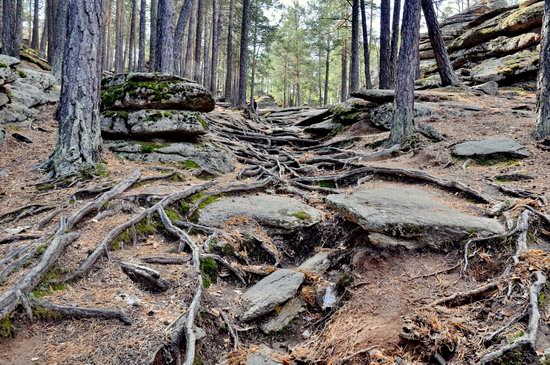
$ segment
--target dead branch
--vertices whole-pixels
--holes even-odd
[[[145,263],[163,265],[181,265],[191,260],[190,256],[181,257],[183,256],[174,257],[162,256],[148,256],[146,257],[140,257],[139,260]]]
[[[38,264],[31,269],[10,289],[4,292],[0,298],[0,320],[5,318],[22,302],[18,291],[24,296],[28,296],[31,291],[35,289],[53,266],[69,244],[78,238],[80,234],[74,233],[67,233],[69,234],[60,235],[54,238],[42,256]]]
[[[14,242],[20,241],[31,240],[36,239],[42,237],[42,235],[36,234],[15,234],[17,235],[12,235],[2,238],[0,238],[0,244],[8,244]]]
[[[458,306],[463,304],[467,302],[475,301],[479,297],[484,295],[488,292],[491,292],[497,289],[499,282],[495,281],[484,285],[468,291],[462,292],[457,292],[451,295],[437,300],[426,306],[427,307],[432,307],[440,305],[454,306]]]
[[[238,335],[233,326],[231,322],[225,312],[221,309],[219,309],[220,314],[222,318],[226,324],[228,328],[228,332],[229,332],[232,339],[233,345],[233,351],[237,351],[239,344]]]
[[[499,349],[483,356],[479,362],[479,364],[488,364],[500,358],[511,351],[526,345],[534,349],[537,337],[540,317],[541,317],[539,309],[539,296],[547,280],[546,276],[541,271],[536,271],[535,273],[536,280],[531,287],[529,291],[529,302],[527,312],[529,316],[529,320],[526,332],[525,334],[512,343],[505,345]]]
[[[123,272],[133,281],[142,287],[154,293],[158,293],[163,292],[167,290],[171,287],[171,283],[161,277],[159,272],[150,268],[132,263],[128,262],[120,262],[119,264]]]
[[[213,254],[201,254],[201,258],[211,258],[218,262],[220,264],[225,267],[232,273],[246,286],[247,284],[240,271],[223,258],[221,256]]]
[[[47,317],[46,319],[58,319],[67,317],[72,318],[92,318],[111,319],[115,319],[120,321],[127,325],[132,325],[132,320],[128,315],[122,311],[113,309],[90,308],[73,306],[67,306],[55,304],[44,300],[32,301],[31,306],[35,314],[42,313],[41,315]]]

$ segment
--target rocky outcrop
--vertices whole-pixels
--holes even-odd
[[[256,101],[258,110],[259,109],[263,109],[276,110],[280,109],[280,107],[275,101],[274,97],[271,95],[261,95]]]
[[[544,2],[531,0],[523,1],[518,5],[508,6],[505,1],[498,0],[483,2],[475,5],[463,13],[450,17],[440,24],[443,35],[447,45],[452,63],[464,82],[472,84],[477,84],[489,81],[495,81],[502,85],[508,85],[527,80],[535,80],[539,54],[538,45],[540,41],[540,29],[542,21]],[[421,87],[431,87],[437,85],[437,67],[428,37],[426,35],[422,38],[420,47],[421,67],[424,78],[434,76],[435,80],[427,83],[425,79],[418,82]]]
[[[369,190],[363,190],[348,194],[329,195],[326,199],[327,205],[343,215],[349,220],[359,225],[368,233],[377,233],[376,240],[385,246],[404,246],[410,248],[427,246],[437,249],[442,249],[474,233],[482,235],[498,234],[504,232],[504,227],[496,220],[469,215],[444,204],[440,202],[435,195],[424,190],[415,188],[389,187]],[[381,239],[380,234],[394,239]]]
[[[16,123],[23,122],[37,114],[39,112],[38,107],[47,104],[56,102],[59,97],[59,87],[57,81],[51,74],[47,72],[24,68],[18,59],[0,54],[0,124],[5,123]]]
[[[201,112],[213,111],[215,104],[212,94],[201,85],[177,76],[153,73],[129,73],[107,76],[102,81],[102,111],[101,130],[107,146],[118,156],[135,161],[171,163],[181,168],[196,170],[212,175],[227,173],[234,169],[234,162],[231,153],[226,149],[208,138],[208,123]]]
[[[523,145],[512,139],[489,139],[485,140],[471,141],[458,144],[452,147],[452,152],[454,156],[465,158],[498,159],[524,158],[529,157],[529,153]]]

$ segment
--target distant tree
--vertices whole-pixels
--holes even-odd
[[[62,65],[61,92],[58,112],[59,128],[55,150],[49,161],[48,167],[53,177],[58,177],[76,174],[84,170],[91,169],[101,161],[100,156],[101,140],[99,108],[99,90],[101,74],[101,61],[100,46],[102,34],[103,8],[104,0],[71,0],[68,5],[67,28],[67,36]]]
[[[544,14],[541,34],[542,36],[540,52],[538,79],[537,119],[536,122],[533,135],[536,140],[541,140],[550,136],[550,1],[545,1],[544,8]]]
[[[205,9],[205,0],[197,0],[197,14],[195,36],[195,41],[194,66],[193,79],[197,82],[201,83],[201,58],[203,50],[202,47],[202,38],[203,24]]]
[[[145,56],[146,52],[145,48],[146,26],[146,0],[141,0],[140,5],[140,9],[139,32],[139,37],[138,44],[139,42],[138,60],[137,69],[140,73],[145,71]]]
[[[390,61],[391,68],[390,73],[390,84],[391,88],[395,88],[395,76],[398,60],[399,38],[400,21],[401,9],[400,10],[401,0],[394,0],[394,4],[392,26],[391,42]]]
[[[51,43],[52,49],[51,65],[52,73],[60,80],[62,72],[62,66],[66,41],[66,32],[67,34],[66,23],[69,0],[56,0],[55,4],[56,4],[54,15],[53,31],[54,33],[53,42]]]
[[[20,19],[18,21],[17,15],[18,11],[17,10],[19,3],[17,5],[14,0],[3,0],[2,25],[2,53],[14,57],[19,58],[20,52],[20,35],[18,35],[18,27],[17,23]]]
[[[239,79],[237,101],[236,105],[240,107],[246,107],[246,92],[247,86],[246,82],[247,76],[248,47],[249,41],[249,28],[250,0],[243,0],[241,31],[240,51],[239,66]]]
[[[39,49],[39,27],[40,29],[39,20],[39,8],[40,8],[39,4],[40,4],[39,0],[34,0],[34,9],[33,22],[32,31],[31,44],[31,48],[32,48],[38,51]]]
[[[446,46],[441,33],[434,9],[432,0],[421,0],[424,15],[428,29],[428,33],[437,64],[441,80],[442,86],[456,86],[460,84],[460,82],[453,69],[447,50]]]
[[[365,68],[365,72],[366,88],[371,90],[372,86],[370,67],[370,51],[369,47],[370,43],[368,35],[367,25],[367,21],[365,5],[365,0],[360,0],[360,5],[362,24],[363,47]],[[325,102],[326,105],[326,99]]]
[[[227,42],[226,57],[226,72],[224,92],[224,97],[226,101],[230,100],[232,96],[233,66],[233,40],[232,38],[234,30],[233,29],[235,5],[235,0],[230,0],[228,22]]]
[[[183,70],[181,70],[183,52],[182,51],[182,47],[185,29],[187,24],[192,10],[193,4],[193,0],[185,0],[179,14],[176,27],[174,39],[174,72],[179,75],[183,74]]]
[[[135,35],[136,20],[137,4],[137,0],[132,0],[131,5],[130,29],[129,31],[128,54],[128,71],[134,71],[135,65],[134,66],[135,59],[134,61],[135,49]]]
[[[157,45],[155,54],[156,56],[155,67],[156,67],[155,71],[170,74],[172,74],[174,69],[173,55],[174,39],[173,19],[174,15],[174,5],[172,0],[159,0],[158,3],[157,34],[156,39]]]
[[[360,18],[359,9],[359,0],[352,0],[352,15],[351,13],[352,21],[351,48],[350,71],[350,92],[356,92],[359,88],[359,76],[360,72],[359,67],[359,16]]]
[[[347,39],[344,38],[343,43],[343,45],[341,49],[341,86],[340,99],[342,102],[346,100],[347,100],[348,93],[347,82],[347,67],[348,61],[347,54],[348,52]]]
[[[379,74],[379,89],[392,89],[391,80],[391,70],[390,37],[390,0],[381,0],[380,30],[380,51]]]
[[[222,20],[221,11],[220,0],[213,0],[213,16],[212,23],[213,21],[212,46],[212,56],[210,82],[210,89],[214,96],[217,96],[217,80],[218,70],[219,52],[221,37],[221,26]]]
[[[150,5],[150,40],[149,45],[150,49],[149,56],[150,56],[149,63],[149,70],[152,71],[156,70],[156,60],[157,38],[157,29],[158,7],[158,0],[151,0]]]
[[[419,39],[420,17],[421,11],[420,0],[405,0],[404,5],[402,31],[401,36],[402,40],[396,76],[395,98],[393,108],[389,144],[393,145],[397,144],[406,145],[415,133],[414,116],[414,84],[416,77],[416,61],[417,53],[415,50],[419,45]]]
[[[116,15],[115,38],[115,73],[122,73],[124,68],[124,54],[123,50],[124,44],[123,39],[124,17],[124,0],[117,0],[116,5]]]

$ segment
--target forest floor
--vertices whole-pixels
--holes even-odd
[[[57,132],[53,106],[44,109],[30,125],[6,128],[29,136],[34,143],[23,143],[7,137],[0,154],[0,239],[25,233],[43,237],[55,231],[61,216],[69,216],[139,169],[141,178],[160,177],[131,185],[98,210],[114,212],[108,216],[86,216],[73,227],[80,236],[62,255],[34,294],[52,303],[91,308],[117,308],[133,320],[130,326],[115,320],[92,318],[66,320],[47,314],[30,321],[21,310],[1,322],[0,364],[153,364],[170,363],[159,350],[172,341],[176,324],[187,311],[197,290],[191,252],[177,250],[177,241],[162,228],[143,225],[133,238],[112,245],[107,257],[99,258],[89,274],[66,281],[65,276],[75,272],[109,232],[171,193],[214,182],[223,187],[241,183],[238,194],[252,195],[256,189],[241,188],[271,178],[278,182],[266,188],[269,193],[297,197],[322,212],[322,228],[281,237],[270,237],[267,231],[246,219],[230,221],[221,231],[233,238],[246,230],[256,232],[281,253],[281,267],[295,267],[319,250],[328,250],[336,256],[324,280],[309,273],[299,295],[306,304],[298,317],[282,331],[265,336],[254,324],[238,322],[239,295],[247,289],[228,267],[220,267],[211,284],[204,289],[196,323],[206,334],[197,342],[195,364],[245,363],[248,355],[267,346],[273,359],[284,363],[365,364],[370,359],[389,364],[442,363],[463,364],[478,363],[486,355],[531,334],[533,276],[540,271],[545,276],[550,268],[548,212],[543,199],[550,186],[550,152],[536,146],[530,135],[534,123],[535,95],[518,90],[502,88],[496,97],[460,91],[445,91],[456,105],[467,106],[454,114],[448,107],[426,122],[447,137],[438,144],[422,137],[419,149],[377,161],[345,160],[328,168],[308,163],[316,157],[338,156],[284,142],[279,149],[292,155],[308,177],[351,173],[363,166],[419,171],[448,181],[461,182],[495,200],[490,204],[475,202],[472,196],[416,176],[372,172],[324,189],[289,184],[292,168],[276,169],[283,153],[273,153],[272,172],[238,180],[238,172],[259,170],[240,159],[234,173],[206,180],[187,170],[165,165],[171,174],[158,170],[158,164],[132,162],[120,159],[107,150],[103,151],[104,168],[83,180],[51,186],[44,172],[36,167],[51,154]],[[326,193],[346,193],[386,186],[401,188],[412,185],[432,193],[444,204],[474,216],[483,216],[499,202],[508,202],[497,215],[503,224],[510,220],[509,235],[486,245],[472,241],[469,269],[464,271],[464,241],[443,250],[382,248],[371,245],[363,231],[326,207],[324,200]],[[453,158],[449,149],[458,142],[507,136],[523,144],[531,154],[528,158],[480,163]],[[184,260],[184,265],[148,264],[173,285],[164,293],[152,293],[137,286],[121,272],[120,262],[136,262],[145,257],[160,256]],[[354,140],[338,148],[360,156],[373,152],[370,142],[388,135],[360,122],[329,138],[316,143],[326,146],[333,142]],[[9,273],[7,257],[19,250],[38,250],[40,242],[34,239],[0,244],[1,292],[17,284],[32,265],[26,261]],[[350,278],[334,310],[321,311],[310,297],[317,283],[346,274]],[[550,347],[550,306],[544,295],[549,289],[541,288],[535,293],[541,316],[532,354],[537,359]],[[245,278],[247,287],[275,269],[273,261],[251,258],[249,265],[234,265]],[[238,112],[218,108],[212,113],[211,134],[226,140],[231,122],[243,120]],[[516,252],[515,244],[522,232],[512,230],[526,206],[534,210],[527,235],[528,251]],[[483,339],[523,309],[526,313],[502,330],[502,339],[489,344]],[[274,137],[274,130],[292,126],[292,119],[276,127],[260,120],[253,133]],[[242,143],[240,149],[250,148],[257,157],[263,141],[245,142],[235,133],[231,143]],[[200,247],[212,234],[189,231]],[[511,181],[495,177],[505,174],[529,175],[530,179]],[[253,255],[235,243],[236,254]],[[417,336],[413,339],[404,336],[404,328]],[[234,351],[235,332],[239,337],[238,351]],[[447,301],[435,302],[457,293],[463,293]],[[204,191],[214,194],[217,190],[206,185]],[[300,131],[299,138],[312,139]],[[484,291],[471,291],[495,284]]]

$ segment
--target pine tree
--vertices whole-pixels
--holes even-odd
[[[173,58],[174,38],[173,20],[174,14],[174,6],[172,0],[159,0],[158,3],[156,47],[155,55],[156,59],[155,63],[156,71],[169,74],[173,74],[174,64]]]
[[[379,74],[379,89],[392,89],[391,80],[391,65],[390,42],[390,0],[381,0],[380,32],[380,51]]]
[[[360,5],[362,24],[363,46],[364,55],[365,71],[366,88],[371,90],[372,84],[370,66],[370,43],[368,35],[367,24],[366,12],[365,5],[365,0],[360,0]],[[324,102],[326,105],[326,96]]]
[[[139,32],[139,41],[138,39],[139,44],[138,61],[137,69],[140,73],[145,71],[145,44],[146,22],[146,0],[141,0],[140,5],[140,9]]]
[[[245,109],[246,105],[246,91],[247,87],[246,83],[247,69],[248,53],[249,33],[249,22],[250,4],[250,0],[243,0],[242,18],[241,29],[241,35],[240,48],[238,88],[238,96],[236,105]]]
[[[20,50],[20,38],[17,33],[18,26],[17,25],[17,6],[14,0],[3,0],[3,4],[2,21],[3,24],[2,29],[2,53],[14,57],[19,58]]]
[[[359,72],[360,74],[359,65],[359,0],[352,0],[352,26],[351,45],[350,80],[350,92],[356,92],[359,88]]]
[[[541,40],[539,66],[538,79],[537,121],[536,122],[533,135],[535,139],[540,140],[550,136],[550,1],[545,1],[543,22],[541,34],[542,38]]]

